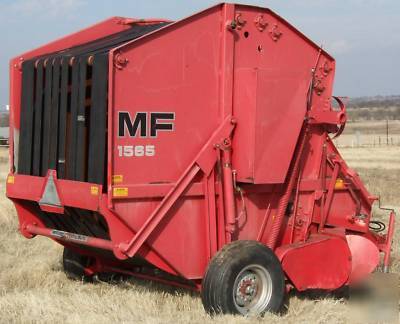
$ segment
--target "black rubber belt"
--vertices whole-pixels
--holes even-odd
[[[76,152],[75,175],[75,180],[81,181],[85,181],[85,154],[87,146],[86,143],[86,128],[85,126],[87,117],[85,106],[86,108],[86,92],[87,88],[86,84],[87,74],[87,56],[81,56],[79,62],[79,85],[78,98],[77,125],[77,139],[75,148]],[[74,147],[71,148],[73,151]]]
[[[56,169],[57,163],[58,130],[59,118],[59,110],[60,88],[60,70],[61,58],[55,58],[53,64],[52,87],[52,91],[50,125],[50,133],[49,156],[49,169]]]
[[[18,168],[17,172],[21,174],[30,174],[31,170],[32,156],[32,149],[34,112],[33,108],[34,92],[34,61],[27,61],[22,64],[22,84],[20,120],[19,148],[18,157]]]
[[[90,110],[90,124],[88,162],[88,182],[101,184],[105,182],[104,176],[105,172],[105,163],[99,163],[99,161],[106,161],[106,139],[107,117],[107,97],[108,75],[108,54],[98,54],[94,56],[92,78],[92,87],[91,100],[92,104]]]
[[[43,87],[44,77],[43,64],[43,60],[37,61],[36,74],[36,83],[35,81],[36,89],[35,99],[34,116],[34,134],[33,157],[32,175],[39,176],[41,172],[41,163],[42,141],[42,130],[43,108],[43,93],[44,95]]]
[[[72,64],[71,94],[71,103],[70,108],[71,111],[70,116],[70,124],[67,159],[67,174],[66,178],[68,179],[75,180],[76,149],[77,143],[77,127],[78,105],[79,77],[79,62],[76,58]]]
[[[59,122],[58,143],[58,153],[57,176],[58,178],[63,179],[65,178],[66,147],[67,123],[68,96],[68,92],[69,72],[70,72],[69,65],[69,61],[66,57],[62,60],[61,73],[60,98]]]
[[[53,67],[51,58],[49,58],[46,63],[45,70],[45,83],[44,102],[43,119],[43,123],[42,156],[42,160],[41,175],[44,176],[48,170],[49,160],[50,145],[51,125],[51,107],[52,85],[52,69]]]

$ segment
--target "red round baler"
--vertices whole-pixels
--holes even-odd
[[[15,204],[22,234],[28,238],[43,234],[64,246],[64,269],[70,277],[79,278],[105,272],[118,272],[200,290],[205,309],[210,313],[261,314],[266,311],[279,312],[286,290],[293,288],[302,291],[309,289],[333,290],[363,279],[380,265],[380,253],[384,253],[383,268],[388,269],[395,214],[390,212],[387,234],[372,231],[372,204],[377,198],[369,193],[354,170],[348,167],[333,143],[332,137],[340,135],[346,122],[346,110],[342,99],[331,96],[336,62],[330,55],[269,9],[244,5],[220,4],[176,22],[159,19],[132,19],[115,17],[17,57],[11,61],[10,172],[7,179],[7,195]]]

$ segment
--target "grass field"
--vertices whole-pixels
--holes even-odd
[[[39,236],[32,240],[25,239],[17,232],[17,218],[12,204],[4,197],[5,189],[4,183],[7,172],[7,152],[1,148],[0,156],[0,323],[30,323],[34,322],[49,323],[195,323],[252,323],[256,322],[275,323],[345,323],[351,308],[347,300],[326,296],[313,297],[308,294],[290,294],[288,311],[282,316],[267,315],[262,319],[251,319],[229,316],[211,318],[205,314],[198,294],[171,288],[157,284],[134,279],[115,284],[74,282],[67,280],[61,268],[60,258],[62,249],[50,240]],[[345,148],[341,150],[350,165],[358,171],[372,193],[381,194],[384,203],[399,210],[400,194],[399,188],[400,178],[400,147],[392,146],[382,148]],[[395,238],[393,255],[395,259],[391,270],[400,274],[400,253],[399,249],[400,233],[398,225]],[[380,212],[375,211],[379,217],[383,216]]]

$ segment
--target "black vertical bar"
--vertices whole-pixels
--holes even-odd
[[[47,58],[45,65],[45,87],[44,100],[43,123],[43,135],[42,156],[41,175],[43,176],[47,172],[49,164],[50,139],[51,121],[51,109],[52,87],[52,58]]]
[[[75,179],[76,152],[77,140],[77,126],[78,104],[79,76],[79,62],[77,58],[74,58],[72,63],[71,90],[71,109],[70,126],[68,146],[67,161],[67,178],[72,180]]]
[[[22,64],[22,83],[21,100],[20,123],[19,148],[18,149],[18,168],[17,172],[21,174],[30,174],[31,172],[33,127],[34,109],[34,70],[35,66],[33,61],[27,61]]]
[[[58,147],[57,149],[58,141],[58,125],[59,109],[60,87],[60,62],[61,58],[55,58],[53,63],[52,88],[51,112],[50,133],[49,156],[49,168],[55,170],[57,165],[57,159]]]
[[[34,132],[33,139],[34,143],[33,148],[33,167],[32,174],[36,176],[40,175],[41,160],[42,138],[42,129],[43,107],[43,74],[43,61],[41,60],[37,62],[36,73],[36,91],[35,96],[34,119]]]
[[[91,98],[92,104],[90,112],[89,144],[88,163],[88,182],[103,184],[105,183],[104,175],[106,156],[105,147],[106,149],[106,132],[107,100],[108,72],[108,53],[94,56],[92,79],[92,91]]]
[[[85,111],[86,101],[86,88],[87,66],[87,56],[81,56],[79,63],[79,89],[78,104],[77,127],[77,140],[76,151],[75,180],[81,181],[85,181],[85,154],[86,150],[85,135],[85,127],[86,115]]]
[[[61,73],[60,98],[59,124],[58,141],[58,155],[57,176],[61,179],[65,178],[65,171],[66,153],[65,155],[67,128],[67,117],[68,95],[69,69],[69,62],[67,57],[62,60]]]

